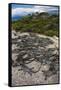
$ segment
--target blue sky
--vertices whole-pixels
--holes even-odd
[[[12,8],[31,8],[35,5],[24,5],[16,4],[12,4]]]
[[[31,13],[40,12],[38,13],[43,12],[47,12],[54,11],[54,10],[58,11],[58,7],[56,6],[44,6],[38,5],[40,6],[36,5],[28,5],[16,4],[12,4],[12,17],[17,16],[15,15],[20,16],[24,16]]]

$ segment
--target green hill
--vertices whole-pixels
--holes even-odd
[[[54,35],[58,36],[59,30],[59,19],[58,15],[48,15],[50,14],[43,12],[44,13],[40,13],[36,12],[37,13],[32,13],[32,15],[30,14],[26,16],[24,16],[20,19],[16,21],[12,21],[12,28],[16,30],[16,31],[25,32],[30,32],[44,34],[50,36],[54,36]]]

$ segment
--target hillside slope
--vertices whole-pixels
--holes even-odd
[[[24,16],[18,20],[16,21],[12,21],[12,28],[15,30],[22,32],[32,32],[46,35],[50,36],[54,36],[54,35],[58,36],[59,30],[59,16],[57,15],[51,15],[45,12],[41,13],[35,12],[37,13],[30,14],[26,16]]]

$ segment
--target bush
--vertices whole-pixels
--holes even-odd
[[[46,13],[46,14],[45,13],[39,14],[38,12],[37,15],[33,14],[32,15],[27,15],[27,16],[22,17],[22,19],[15,21],[12,22],[12,28],[15,29],[16,31],[21,31],[21,32],[34,32],[34,33],[40,33],[40,34],[44,34],[49,36],[52,36],[55,35],[58,36],[58,32],[59,32],[59,27],[58,27],[59,25],[58,15],[53,15],[51,16],[49,14]],[[41,15],[43,16],[44,15],[44,18],[41,17]],[[45,15],[47,16],[45,17]],[[47,17],[47,18],[46,18]]]

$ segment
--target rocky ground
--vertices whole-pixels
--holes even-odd
[[[58,37],[54,36],[55,37],[50,37],[38,34],[30,33],[26,33],[28,32],[24,33],[17,32],[13,30],[12,31],[12,86],[24,85],[28,85],[43,84],[54,84],[59,83],[59,76],[58,78],[59,74],[59,57],[58,53],[59,55],[58,48],[59,50],[58,45]]]

